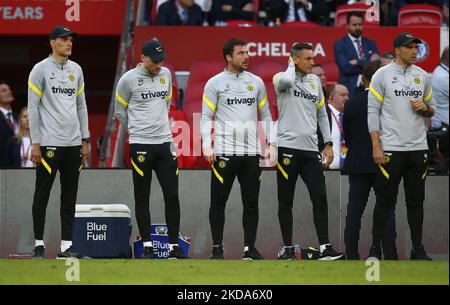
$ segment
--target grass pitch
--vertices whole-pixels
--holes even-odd
[[[380,261],[380,281],[370,282],[366,281],[366,273],[369,267],[362,261],[278,261],[274,260],[256,261],[228,260],[221,261],[201,260],[110,260],[85,259],[79,261],[80,273],[80,281],[66,281],[66,274],[69,267],[64,260],[25,260],[1,259],[0,264],[0,284],[152,284],[181,285],[185,284],[194,285],[241,285],[245,284],[262,285],[334,284],[360,284],[364,285],[381,284],[436,284],[449,285],[449,265],[448,260],[427,262],[405,261]]]

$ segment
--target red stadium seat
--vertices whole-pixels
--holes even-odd
[[[277,73],[283,71],[285,71],[287,67],[287,59],[285,64],[277,62],[261,62],[250,66],[250,72],[251,72],[262,78],[265,82],[269,81],[272,82],[273,76]]]
[[[273,121],[277,121],[279,113],[278,112],[278,108],[276,100],[276,95],[275,97],[275,102],[270,102],[269,105],[270,113],[271,111],[272,119]]]
[[[357,4],[345,5],[341,5],[336,8],[335,22],[335,26],[338,27],[346,26],[346,19],[347,15],[351,12],[359,12],[363,13],[364,16],[366,12],[372,6],[364,4],[358,3]],[[374,26],[378,26],[379,24],[379,20],[377,21],[370,21],[366,19],[368,18],[364,18],[364,23],[365,25]]]
[[[186,94],[183,103],[183,109],[187,116],[188,122],[192,125],[193,112],[197,112],[200,113],[201,111],[202,98],[204,87],[206,83],[210,78],[219,73],[225,68],[225,64],[219,61],[213,61],[211,62],[196,62],[191,65],[190,73],[186,88]]]
[[[339,78],[339,72],[338,67],[334,61],[325,61],[321,63],[320,64],[326,73],[327,83],[327,89],[328,89],[333,85],[337,83]]]
[[[275,90],[273,83],[273,76],[279,72],[285,71],[287,67],[287,63],[285,64],[277,62],[263,62],[253,65],[250,71],[263,79],[266,89],[269,102],[269,108],[271,112],[273,120],[277,120],[278,116],[277,102]]]
[[[257,22],[253,21],[243,20],[230,20],[228,21],[227,22],[227,26],[234,27],[251,27],[258,26]]]
[[[156,25],[157,21],[157,18],[158,0],[152,0],[151,17],[151,24]]]
[[[196,162],[199,156],[192,156],[192,130],[189,126],[189,130],[184,130],[184,132],[188,132],[189,138],[188,143],[183,143],[183,138],[179,136],[182,131],[180,127],[184,127],[183,122],[185,122],[188,126],[186,114],[181,110],[175,109],[169,110],[169,118],[171,122],[171,128],[175,146],[177,150],[179,168],[187,168],[192,167]],[[185,147],[189,144],[189,149]],[[187,152],[186,154],[185,149]]]
[[[194,130],[192,126],[196,126],[193,121],[194,112],[201,116],[202,102],[202,97],[205,84],[210,78],[219,73],[225,68],[225,64],[219,61],[213,61],[211,62],[196,62],[191,65],[190,74],[186,88],[186,95],[183,104],[183,109],[185,113],[191,129],[191,152],[194,147],[199,147],[201,153],[201,143],[200,130]],[[207,164],[203,157],[195,156],[195,158],[192,152],[190,157],[184,157],[183,160],[185,168],[209,168],[209,164]]]
[[[406,5],[400,8],[398,19],[398,26],[440,26],[442,23],[442,16],[440,7],[432,5],[424,4],[409,4],[411,5]]]
[[[320,27],[320,25],[316,23],[305,21],[304,22],[300,21],[291,21],[293,22],[289,22],[281,23],[280,26],[283,27]]]
[[[254,12],[255,12],[254,15],[254,20],[257,21],[259,13],[260,1],[261,0],[252,0]]]
[[[163,65],[171,71],[172,79],[172,99],[171,108],[176,108],[178,104],[179,98],[179,89],[175,73],[175,69],[174,68],[171,64],[167,63],[163,63],[165,64]]]

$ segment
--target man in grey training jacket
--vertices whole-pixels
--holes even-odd
[[[36,64],[30,73],[28,83],[28,107],[31,141],[31,160],[36,166],[36,179],[32,210],[35,245],[33,258],[42,259],[45,255],[45,248],[43,239],[46,209],[54,179],[58,169],[60,173],[61,191],[61,205],[60,209],[61,221],[61,246],[57,258],[81,257],[79,253],[72,245],[72,232],[78,187],[78,181],[83,162],[89,153],[89,140],[88,117],[84,89],[84,81],[82,69],[78,64],[68,59],[72,52],[73,39],[77,35],[65,26],[57,26],[51,32],[49,36],[52,53],[49,57]]]
[[[270,145],[268,157],[272,164],[276,159],[276,138],[271,136],[270,127],[272,120],[264,84],[261,78],[247,71],[249,58],[246,43],[240,40],[231,39],[223,46],[223,56],[227,63],[227,67],[224,71],[209,79],[204,89],[202,109],[202,129],[203,153],[205,158],[211,165],[211,203],[209,215],[213,244],[211,259],[224,259],[224,249],[222,244],[225,219],[225,206],[236,176],[240,184],[243,204],[244,249],[243,260],[264,259],[255,247],[258,222],[258,205],[261,174],[261,170],[259,165],[261,152],[258,131],[258,113],[265,126],[265,131]],[[211,138],[212,121],[215,115],[214,138],[214,144]]]
[[[122,76],[117,85],[116,91],[115,114],[123,126],[129,130],[130,155],[133,172],[133,181],[137,223],[144,246],[143,258],[152,259],[155,255],[150,230],[151,222],[149,206],[149,200],[152,176],[152,171],[154,170],[162,188],[164,198],[166,223],[168,227],[169,245],[169,259],[182,259],[187,258],[178,243],[180,220],[180,206],[178,192],[178,163],[174,146],[173,146],[168,114],[172,97],[172,80],[170,70],[163,66],[166,56],[164,46],[158,40],[149,40],[143,44],[141,57],[142,62]]]
[[[372,246],[369,252],[369,257],[380,259],[381,255],[381,242],[386,224],[388,210],[397,203],[398,185],[403,177],[408,223],[410,228],[413,249],[409,258],[419,260],[430,260],[422,244],[422,229],[424,213],[423,204],[425,197],[425,180],[427,175],[428,157],[427,152],[428,148],[426,136],[427,127],[425,118],[433,116],[435,107],[430,79],[425,71],[415,65],[418,54],[418,45],[423,42],[409,33],[401,33],[394,41],[394,47],[396,55],[395,61],[379,69],[373,76],[369,89],[368,114],[368,126],[371,137],[374,161],[378,168],[375,185],[376,203],[373,218],[373,237]]]
[[[325,101],[320,80],[317,76],[310,73],[314,64],[312,47],[305,43],[297,43],[292,47],[287,70],[276,74],[272,79],[275,87],[279,112],[278,129],[278,146],[277,181],[279,206],[278,215],[284,246],[278,257],[280,259],[291,260],[296,259],[292,242],[293,226],[293,219],[292,210],[297,178],[299,174],[307,186],[313,206],[313,212],[314,222],[319,241],[320,249],[319,260],[335,260],[341,258],[344,254],[335,251],[329,243],[328,230],[328,208],[324,174],[322,164],[322,155],[318,150],[317,126],[319,126],[323,136],[325,147],[323,151],[324,165],[329,166],[333,160],[333,144],[330,132],[330,127],[325,107]]]

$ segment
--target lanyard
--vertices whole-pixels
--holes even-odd
[[[22,159],[22,164],[25,165],[27,164],[25,163],[27,163],[30,150],[31,146],[31,142],[27,149],[25,153],[25,148],[24,141],[21,142]]]
[[[343,135],[343,128],[339,121],[332,110],[331,109],[331,113],[334,119],[337,124],[341,134],[342,137]]]

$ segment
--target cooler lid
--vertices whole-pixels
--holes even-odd
[[[121,204],[76,204],[76,208],[75,211],[77,215],[87,214],[91,215],[92,214],[101,214],[105,213],[106,214],[124,214],[128,215],[130,214],[130,210],[127,205]]]

